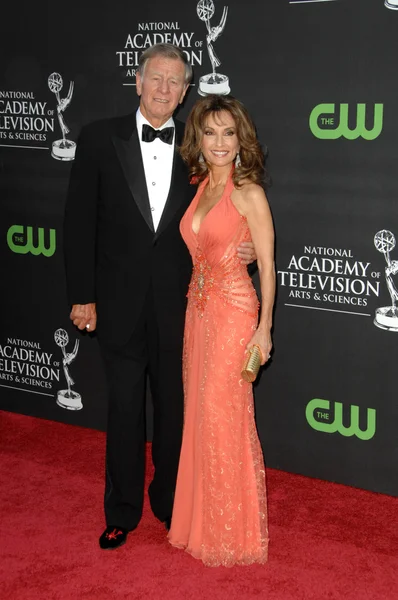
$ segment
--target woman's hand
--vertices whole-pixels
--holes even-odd
[[[252,346],[257,345],[261,348],[261,365],[264,365],[270,358],[270,354],[272,347],[272,343],[271,334],[270,330],[258,328],[250,341],[245,348],[247,352]]]

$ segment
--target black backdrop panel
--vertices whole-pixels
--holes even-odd
[[[393,384],[398,341],[397,292],[398,250],[394,245],[398,230],[395,142],[398,135],[396,61],[398,46],[398,11],[387,7],[383,0],[334,0],[318,2],[272,0],[265,3],[231,0],[172,2],[155,1],[149,6],[123,2],[69,2],[62,12],[51,3],[42,8],[23,2],[24,21],[19,20],[18,35],[10,28],[2,33],[3,61],[0,77],[0,148],[2,324],[0,336],[0,408],[101,429],[106,427],[106,397],[105,382],[95,336],[78,333],[69,322],[62,257],[62,218],[74,144],[82,125],[99,118],[124,114],[136,109],[135,74],[138,57],[145,47],[159,41],[177,42],[187,53],[195,70],[194,83],[178,116],[184,120],[201,87],[200,78],[212,72],[206,41],[206,15],[212,28],[225,21],[223,32],[212,44],[222,64],[216,70],[227,77],[231,92],[246,104],[255,120],[260,140],[269,150],[268,166],[273,184],[268,194],[277,232],[276,255],[278,287],[275,318],[273,358],[256,385],[257,423],[268,465],[386,493],[398,495],[396,428],[398,417]],[[151,430],[151,409],[148,403],[149,435]]]

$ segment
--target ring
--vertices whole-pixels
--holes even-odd
[[[89,329],[90,328],[90,324],[87,324],[86,327],[86,329]]]

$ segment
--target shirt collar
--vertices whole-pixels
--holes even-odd
[[[143,124],[146,124],[152,127],[151,123],[143,116],[140,110],[140,108],[138,108],[136,114],[136,118],[137,130],[139,137],[140,141],[141,140],[142,134],[142,128]],[[158,128],[157,129],[161,130],[167,127],[175,127],[173,117],[170,117],[168,121]]]

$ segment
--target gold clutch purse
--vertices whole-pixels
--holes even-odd
[[[242,368],[241,375],[244,380],[250,383],[254,382],[258,374],[260,368],[261,362],[261,350],[258,345],[254,345],[249,349]]]

